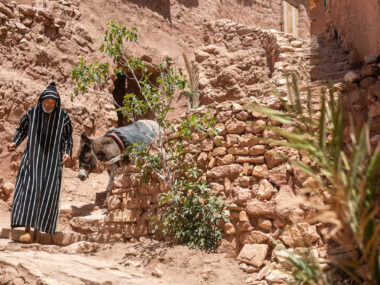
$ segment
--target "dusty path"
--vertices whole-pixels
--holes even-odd
[[[173,285],[184,284],[188,285],[209,284],[245,284],[249,275],[239,268],[237,261],[226,257],[222,253],[209,254],[199,251],[189,249],[183,246],[173,246],[148,239],[141,238],[139,242],[131,243],[103,244],[84,242],[80,242],[64,247],[54,245],[24,244],[14,242],[8,239],[0,239],[0,284],[5,284],[12,279],[13,285],[24,284],[68,284],[72,285],[81,284],[142,284],[146,285],[165,284]],[[108,182],[108,173],[93,174],[84,183],[77,178],[77,172],[67,168],[64,172],[64,182],[61,197],[61,211],[58,226],[58,231],[68,232],[73,231],[70,225],[70,214],[83,217],[101,215],[104,210],[96,204],[96,200],[103,192]],[[10,208],[4,201],[0,206],[0,227],[10,228]]]
[[[25,245],[2,239],[0,243],[0,267],[1,285],[13,280],[13,284],[61,284],[65,285],[88,284],[167,284],[171,285],[178,284],[248,284],[244,281],[249,277],[239,267],[236,261],[225,257],[221,254],[208,254],[181,246],[170,247],[166,244],[146,239],[136,243],[112,244],[101,244],[82,242],[65,247],[31,244]]]

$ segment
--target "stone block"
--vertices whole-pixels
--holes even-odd
[[[207,174],[206,174],[208,178],[226,178],[224,177],[231,178],[236,178],[242,172],[242,168],[244,168],[239,164],[233,164],[229,165],[219,166],[213,168],[213,169],[207,171]]]
[[[227,153],[231,154],[240,155],[248,155],[249,153],[249,149],[246,145],[246,147],[234,146],[229,148],[228,147]]]
[[[247,122],[246,127],[246,131],[251,133],[258,134],[263,132],[266,126],[266,122],[263,120],[255,120],[257,121],[253,121]]]
[[[253,146],[257,145],[259,143],[259,139],[255,136],[252,134],[244,134],[239,137],[238,142],[239,146],[243,147],[248,146],[250,147]]]
[[[271,183],[266,179],[262,179],[259,183],[259,187],[257,192],[256,195],[257,198],[262,201],[266,200],[270,200],[275,191]]]
[[[268,174],[268,169],[266,165],[264,164],[262,165],[258,165],[254,166],[252,173],[252,175],[260,178],[266,178]]]
[[[232,134],[238,134],[243,133],[246,127],[246,123],[245,122],[234,119],[235,120],[232,120],[226,124],[226,129],[227,133]]]
[[[246,244],[241,250],[237,259],[238,260],[257,267],[260,267],[263,263],[267,254],[268,249],[268,245],[258,244]]]
[[[266,149],[265,145],[255,145],[249,148],[249,155],[255,156],[264,154]]]
[[[235,160],[234,155],[230,154],[228,154],[222,157],[217,157],[216,160],[216,164],[219,166],[223,165],[227,165],[235,163]]]
[[[276,216],[275,207],[276,206],[274,202],[275,201],[262,201],[255,199],[249,201],[246,210],[249,216],[254,217],[252,218],[259,217],[267,217],[272,218]]]

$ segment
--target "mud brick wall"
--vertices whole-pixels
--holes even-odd
[[[218,136],[204,139],[202,133],[194,133],[188,146],[189,151],[194,154],[199,167],[204,170],[204,177],[208,182],[214,192],[227,201],[230,206],[228,210],[230,222],[223,226],[224,238],[220,250],[236,257],[245,245],[266,245],[264,257],[271,254],[273,247],[271,238],[279,239],[288,246],[293,247],[300,243],[316,246],[322,246],[323,242],[321,236],[324,229],[322,225],[304,222],[315,214],[314,209],[302,202],[297,195],[299,188],[310,182],[304,174],[293,168],[282,158],[278,157],[276,153],[286,154],[295,159],[306,160],[295,151],[285,147],[279,147],[266,143],[262,138],[273,138],[277,136],[264,128],[274,123],[262,115],[247,110],[243,107],[248,100],[243,100],[232,102],[215,103],[184,115],[187,116],[195,112],[213,114],[216,118],[216,127],[219,131]],[[152,227],[149,217],[157,214],[158,206],[157,202],[158,196],[163,190],[160,184],[154,180],[149,183],[144,183],[141,176],[132,168],[120,170],[113,184],[112,196],[108,204],[109,213],[106,219],[105,225],[114,238],[126,239],[151,234]],[[266,102],[266,104],[275,106],[276,102]]]

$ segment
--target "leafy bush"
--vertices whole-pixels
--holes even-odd
[[[172,66],[170,58],[164,59],[162,63],[156,67],[157,79],[153,81],[151,72],[140,58],[126,56],[128,45],[137,41],[137,30],[133,28],[129,29],[109,22],[100,50],[111,58],[115,67],[111,70],[110,64],[95,62],[87,66],[82,58],[77,66],[72,72],[72,83],[74,87],[73,97],[91,90],[95,95],[107,96],[113,100],[106,87],[110,83],[111,73],[115,76],[123,74],[135,81],[141,94],[125,94],[123,105],[118,108],[128,121],[135,124],[138,118],[150,112],[159,125],[160,129],[157,140],[147,148],[142,148],[137,145],[131,146],[125,154],[133,159],[147,178],[154,174],[166,188],[159,201],[163,214],[155,219],[161,226],[156,225],[156,231],[161,230],[164,235],[171,235],[179,243],[186,244],[191,247],[209,251],[215,250],[223,236],[218,226],[227,217],[222,213],[226,205],[207,185],[202,176],[203,171],[197,167],[195,161],[196,155],[189,153],[186,148],[191,142],[191,133],[200,132],[204,137],[215,135],[214,124],[214,118],[207,114],[201,116],[195,114],[189,118],[184,120],[179,127],[174,126],[166,119],[167,113],[173,109],[171,105],[173,98],[181,93],[192,94],[182,70]]]

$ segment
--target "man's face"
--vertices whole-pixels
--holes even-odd
[[[52,112],[56,104],[56,101],[55,100],[51,98],[46,98],[48,99],[44,99],[42,103],[44,108],[44,111],[48,113]]]

